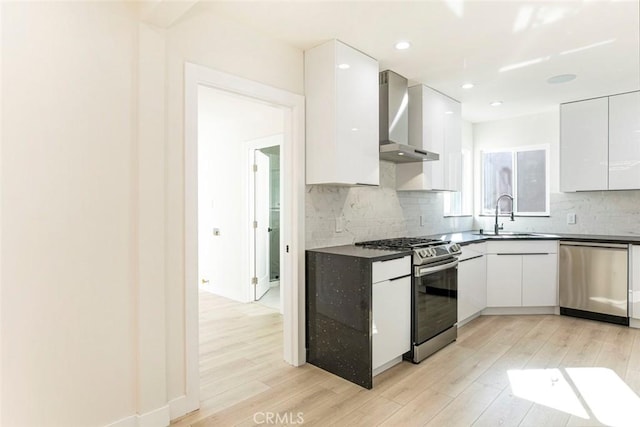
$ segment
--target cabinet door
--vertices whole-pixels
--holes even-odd
[[[455,100],[445,97],[446,109],[444,112],[444,151],[445,155],[444,174],[444,190],[453,191],[461,191],[462,183],[462,171],[461,167],[462,159],[462,132],[461,109],[461,104]]]
[[[347,181],[362,184],[379,185],[379,179],[379,116],[378,109],[379,105],[378,92],[378,66],[377,61],[342,43],[338,42],[336,46],[336,115],[335,119],[336,127],[336,138],[339,149],[339,160],[342,174],[347,177]]]
[[[379,282],[373,284],[373,319],[372,370],[377,368],[410,350],[411,309],[411,279],[409,275],[398,279]]]
[[[396,177],[397,189],[401,191],[424,190],[438,190],[459,191],[461,187],[461,156],[462,135],[461,104],[454,100],[424,85],[409,87],[409,144],[428,151],[438,153],[441,158],[437,161],[431,161],[412,163],[401,163],[396,166]]]
[[[487,307],[518,307],[522,305],[522,256],[509,254],[504,255],[498,254],[489,254],[487,257]]]
[[[608,97],[600,98],[564,104],[560,106],[561,131],[560,136],[560,191],[569,191],[608,190]]]
[[[609,97],[609,190],[640,189],[640,92],[633,92]]]
[[[305,52],[306,170],[307,184],[338,184],[355,185],[360,184],[379,185],[378,94],[378,64],[374,59],[336,40],[332,40]]]
[[[558,306],[557,296],[558,292],[557,277],[557,269],[558,261],[556,253],[538,255],[534,254],[530,255],[523,255],[522,260],[522,305],[530,307],[547,306]]]
[[[460,262],[458,268],[458,322],[462,322],[477,313],[483,310],[486,306],[487,291],[486,272],[486,261],[484,255],[475,255],[477,256]]]
[[[629,296],[630,300],[630,317],[640,320],[640,245],[631,245],[631,273],[630,294]]]

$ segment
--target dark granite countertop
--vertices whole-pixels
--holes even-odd
[[[491,240],[495,241],[508,240],[566,240],[573,241],[596,242],[625,243],[636,244],[640,244],[640,236],[631,235],[625,236],[603,235],[570,234],[564,233],[533,233],[529,236],[502,236],[497,238],[490,235],[480,235],[475,231],[465,231],[452,233],[431,235],[426,237],[443,240],[446,240],[463,245],[482,242]]]
[[[307,249],[307,251],[341,255],[350,256],[369,259],[373,261],[397,258],[412,254],[412,251],[408,250],[398,251],[400,250],[391,250],[371,248],[366,248],[361,246],[351,245],[345,245],[341,246],[337,246],[311,249]]]
[[[557,233],[532,233],[527,236],[511,236],[503,235],[497,238],[491,235],[479,235],[477,231],[465,231],[461,232],[423,236],[435,239],[451,241],[462,246],[475,243],[479,243],[487,241],[518,240],[560,240],[605,243],[640,244],[640,235],[614,236],[616,235],[595,235],[579,234]],[[323,248],[307,249],[309,251],[357,257],[368,259],[373,261],[397,258],[406,255],[411,255],[412,251],[408,250],[403,251],[369,248],[353,245],[344,245]]]

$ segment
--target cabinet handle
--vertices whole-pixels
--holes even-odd
[[[393,278],[389,279],[389,281],[394,281],[402,279],[411,276],[409,275],[402,275],[404,276],[400,276]]]
[[[532,253],[528,252],[530,253],[498,253],[495,255],[504,256],[512,256],[516,255],[520,256],[525,255],[549,255],[549,253]]]
[[[461,263],[475,259],[483,257],[485,255],[478,255],[462,260],[458,261]]]
[[[403,259],[408,256],[410,256],[411,255],[406,255],[404,256],[399,257],[388,259],[387,259],[376,261],[374,262],[382,262],[380,263],[386,262],[393,261],[401,259]]]

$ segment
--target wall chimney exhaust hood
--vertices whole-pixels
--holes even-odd
[[[380,159],[398,163],[406,163],[439,160],[439,154],[421,150],[408,144],[408,80],[393,71],[387,70],[379,73],[379,124],[380,146]]]

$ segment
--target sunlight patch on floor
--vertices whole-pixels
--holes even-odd
[[[509,370],[508,374],[513,394],[518,397],[586,419],[590,418],[583,406],[569,383],[565,378],[560,369],[548,369]]]
[[[590,419],[590,413],[600,423],[610,426],[625,426],[638,425],[640,418],[640,397],[611,369],[600,367],[584,367],[586,368],[508,370],[508,374],[513,394],[518,397],[585,419]]]
[[[640,421],[640,398],[613,370],[606,368],[592,367],[590,368],[566,368],[567,373],[584,400],[598,421],[604,424],[612,426],[625,426],[638,425]]]

